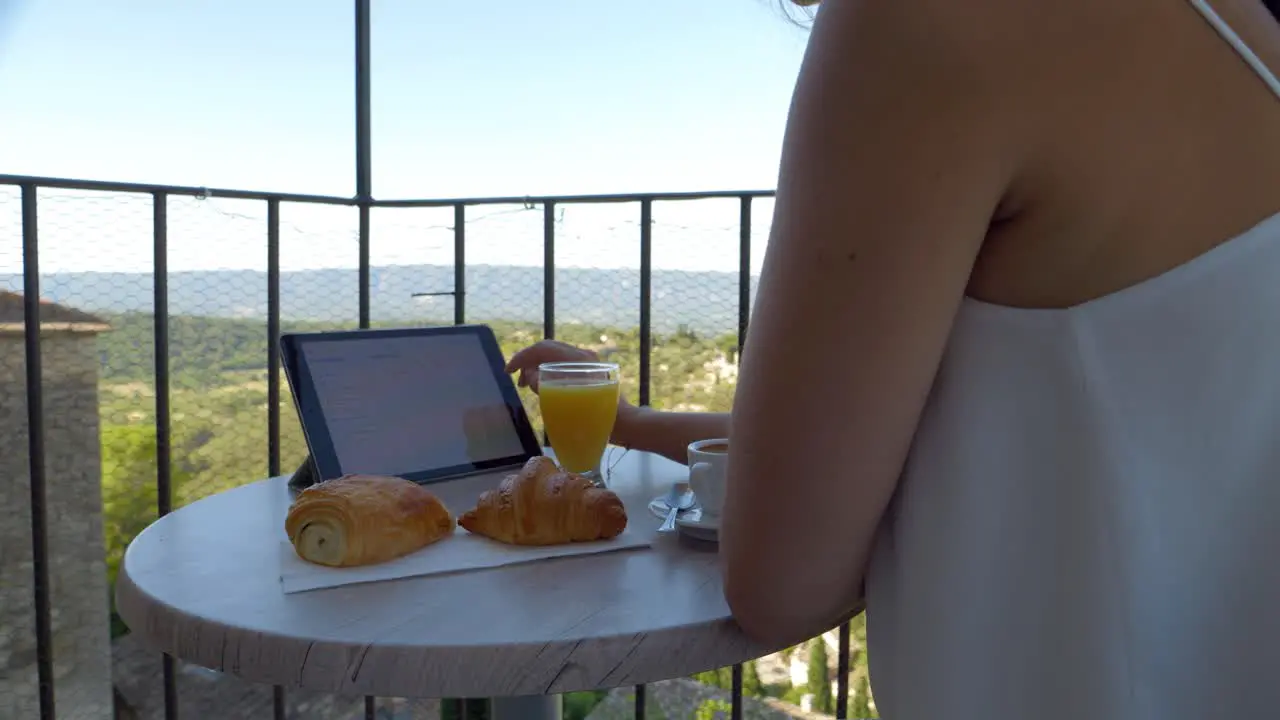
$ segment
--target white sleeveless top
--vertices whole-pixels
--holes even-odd
[[[1280,220],[1279,214],[1179,268],[1112,295],[1064,310],[1014,309],[965,300],[897,492],[878,534],[867,582],[869,651],[873,689],[881,716],[893,720],[1170,720],[1188,718],[1255,720],[1280,717]],[[1202,0],[1190,1],[1279,95],[1280,83]]]

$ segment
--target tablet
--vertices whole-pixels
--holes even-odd
[[[505,361],[491,328],[480,324],[442,327],[386,329],[284,334],[280,340],[282,361],[312,459],[317,482],[351,474],[391,475],[422,483],[519,466],[542,452],[511,378],[505,373]]]

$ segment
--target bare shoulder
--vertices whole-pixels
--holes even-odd
[[[1043,82],[1045,72],[1072,72],[1061,60],[1078,55],[1096,56],[1112,37],[1121,37],[1145,21],[1147,0],[1125,3],[1091,0],[1052,3],[1035,0],[824,0],[815,22],[811,50],[833,62],[842,60],[865,69],[926,76],[939,69],[937,91],[971,90],[977,87],[1028,90]]]
[[[1005,185],[995,218],[1026,206],[1039,187],[1037,179],[1067,139],[1106,114],[1098,110],[1108,101],[1098,90],[1099,79],[1114,76],[1117,69],[1127,67],[1139,38],[1151,34],[1152,15],[1168,13],[1169,0],[1071,0],[1067,3],[1024,0],[822,0],[795,97],[792,112],[812,112],[815,126],[826,118],[851,132],[873,132],[889,140],[884,130],[892,126],[896,146],[882,141],[881,149],[899,154],[932,151],[933,157],[917,157],[917,171],[924,172],[941,160],[929,138],[956,145],[951,151],[982,154],[967,166],[976,173],[984,162],[989,172],[1002,175]]]
[[[1059,11],[1037,0],[969,0],[965,2],[950,0],[824,0],[815,22],[815,42],[834,41],[855,52],[882,47],[897,50],[910,49],[922,54],[921,59],[940,57],[955,59],[969,58],[980,63],[983,58],[997,58],[1004,52],[1015,51],[1026,45],[1028,34],[1053,25],[1053,15],[1081,16],[1086,13],[1072,2],[1070,11]],[[860,40],[859,47],[842,42],[854,39]]]

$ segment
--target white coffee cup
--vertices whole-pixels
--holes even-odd
[[[727,438],[701,440],[688,445],[689,484],[698,501],[704,515],[718,517],[722,511],[727,487],[727,467],[729,443]]]

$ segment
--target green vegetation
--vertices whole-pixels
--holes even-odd
[[[758,673],[757,664],[753,661],[749,661],[743,665],[743,694],[747,696],[761,696],[765,694],[765,690]]]
[[[721,699],[710,699],[702,703],[697,709],[695,715],[695,720],[725,720],[730,717],[732,709],[731,704]]]
[[[171,393],[171,483],[174,507],[268,476],[267,328],[264,321],[176,316],[169,319]],[[104,515],[109,578],[113,583],[125,546],[155,517],[157,468],[153,324],[151,315],[128,314],[109,318],[114,330],[98,338],[102,366],[100,394]],[[683,328],[675,333],[652,335],[650,404],[663,409],[728,411],[732,403],[737,367],[737,333],[707,337]],[[593,349],[620,365],[623,393],[637,403],[640,349],[638,329],[619,329],[570,324],[557,327],[557,339]],[[289,473],[305,458],[306,450],[286,382],[281,375],[279,462],[281,472]],[[506,356],[542,338],[540,323],[490,322]],[[788,684],[763,685],[754,662],[744,668],[744,694],[785,698],[795,692]],[[584,719],[605,692],[566,694],[565,717],[570,720]],[[732,681],[729,668],[698,674],[697,679],[728,690]],[[282,331],[311,331],[352,326],[333,323],[282,323]],[[520,393],[536,430],[542,432],[536,396],[524,389]],[[862,699],[866,697],[864,654],[859,654],[853,675]],[[113,613],[113,635],[127,631]],[[866,647],[864,626],[852,647]],[[851,709],[860,707],[851,697]]]
[[[813,709],[818,712],[830,715],[834,710],[832,689],[829,674],[828,656],[826,642],[821,636],[810,641],[807,666],[808,670],[808,691],[813,697]]]
[[[562,713],[564,720],[584,720],[596,706],[608,694],[608,690],[591,691],[570,693],[563,695]]]
[[[866,622],[865,613],[852,620],[850,632],[851,636],[850,678],[851,696],[849,702],[849,718],[874,718],[878,717],[870,687],[867,661]]]

